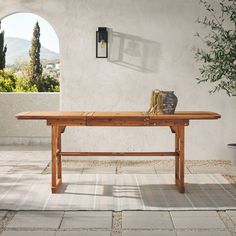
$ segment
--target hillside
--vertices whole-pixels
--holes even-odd
[[[31,45],[31,42],[25,39],[10,37],[6,37],[5,39],[5,43],[7,44],[6,63],[8,65],[12,65],[17,58],[21,58],[24,60],[29,60],[29,54],[28,56],[29,49]],[[41,59],[50,60],[55,60],[59,59],[59,54],[43,47],[41,47]]]

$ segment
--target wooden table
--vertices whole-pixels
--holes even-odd
[[[213,112],[201,111],[185,111],[181,112],[177,112],[171,115],[159,114],[155,115],[144,112],[25,112],[16,115],[17,119],[42,120],[46,120],[48,125],[52,127],[52,192],[55,193],[62,182],[62,174],[61,157],[64,156],[175,156],[175,183],[180,192],[184,193],[185,190],[184,185],[184,148],[185,144],[184,139],[184,134],[185,126],[188,126],[190,120],[203,120],[216,119],[221,118],[219,114]],[[65,132],[66,126],[143,126],[169,126],[171,130],[175,135],[175,152],[63,152],[61,148],[61,134]]]

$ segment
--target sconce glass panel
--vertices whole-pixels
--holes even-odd
[[[106,27],[100,27],[99,27],[97,32],[96,30],[96,58],[108,58],[108,32]]]

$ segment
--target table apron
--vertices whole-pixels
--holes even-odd
[[[89,120],[81,119],[51,119],[47,120],[47,125],[52,126],[125,126],[142,126],[170,126],[181,125],[188,126],[189,124],[189,120],[165,120],[160,119],[156,120],[152,119],[151,120],[147,119],[142,120],[134,119],[135,120],[129,119],[87,119]]]

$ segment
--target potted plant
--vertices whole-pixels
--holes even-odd
[[[201,62],[201,67],[199,68],[201,77],[197,79],[199,84],[200,83],[210,82],[213,86],[209,92],[213,93],[217,91],[224,91],[229,96],[236,96],[236,0],[223,0],[215,1],[214,7],[206,0],[200,0],[200,3],[206,11],[206,16],[202,19],[198,18],[197,23],[201,24],[209,30],[208,34],[203,36],[198,33],[195,34],[203,43],[204,49],[200,48],[195,49],[195,59]],[[236,165],[236,143],[228,144],[229,151],[230,151],[233,165]]]

